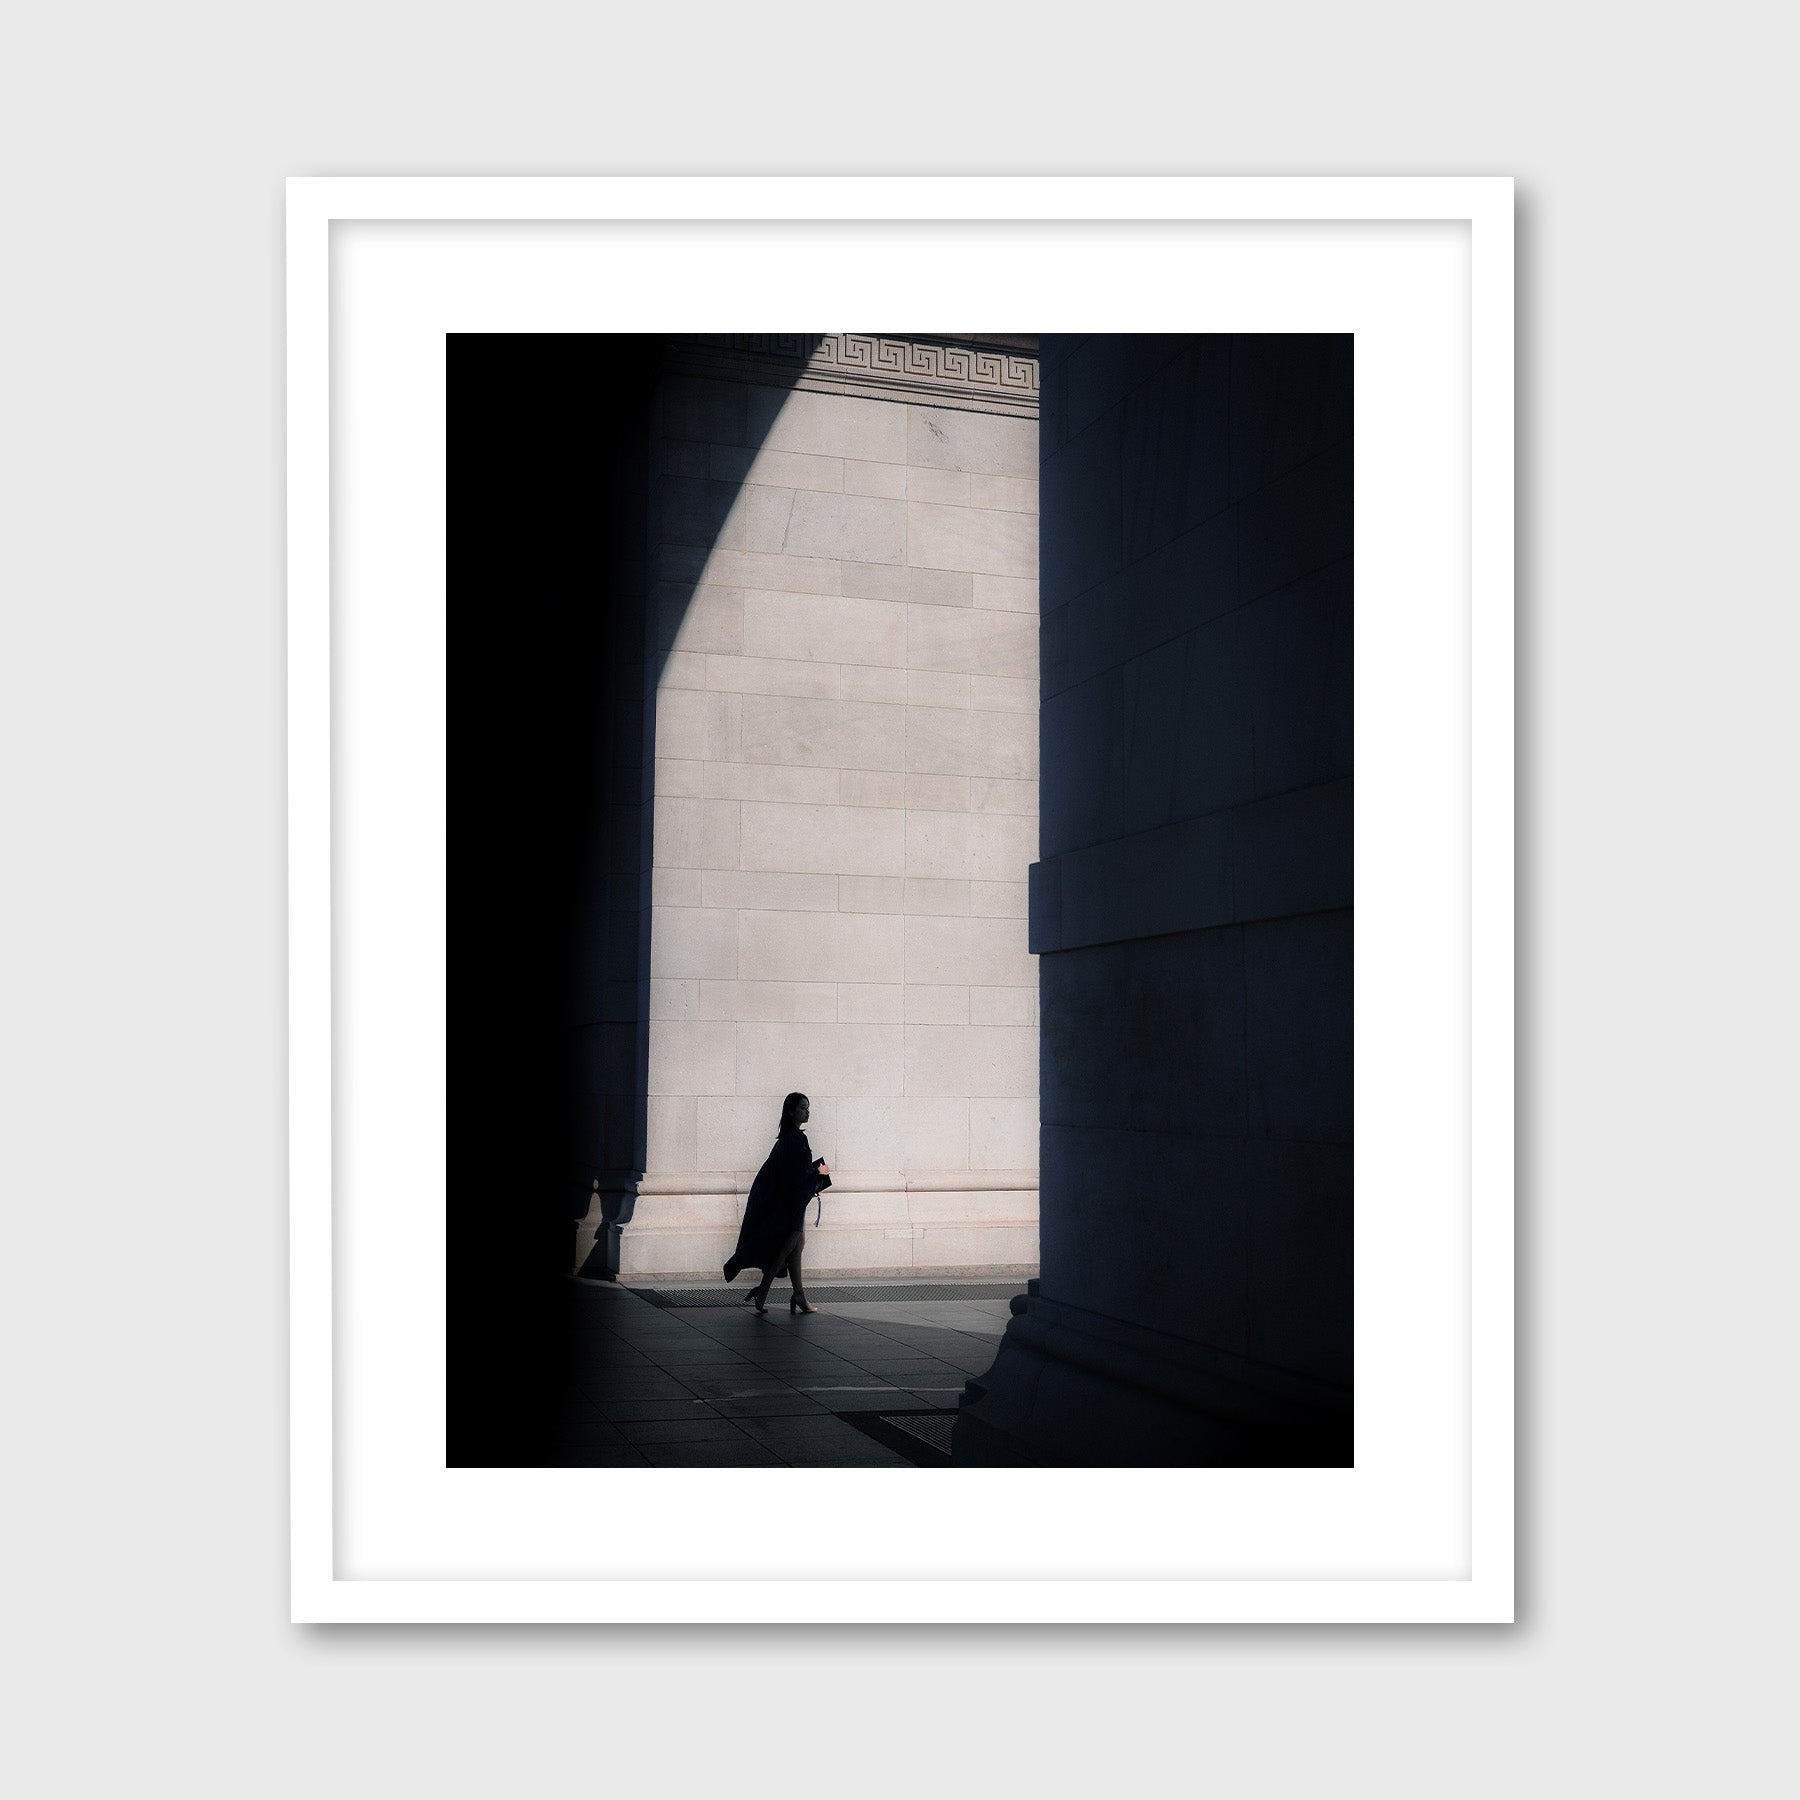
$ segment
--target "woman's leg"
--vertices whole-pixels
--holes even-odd
[[[755,1292],[760,1298],[757,1303],[765,1302],[772,1283],[786,1271],[791,1257],[797,1256],[797,1247],[802,1240],[802,1234],[797,1233],[771,1257]]]
[[[787,1270],[792,1286],[792,1297],[803,1307],[807,1304],[803,1286],[802,1259],[804,1236],[803,1231],[794,1238],[787,1260]]]

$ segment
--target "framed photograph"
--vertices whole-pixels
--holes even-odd
[[[294,178],[288,192],[292,1612],[296,1621],[941,1622],[1509,1622],[1513,1614],[1512,931],[1512,185],[1508,179]]]

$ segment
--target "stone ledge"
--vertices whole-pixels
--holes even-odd
[[[1034,351],[1013,343],[984,343],[950,335],[845,333],[769,333],[761,334],[704,334],[671,338],[666,351],[670,369],[699,378],[770,385],[1033,418],[1039,413],[1038,359]]]
[[[1346,907],[1352,902],[1353,786],[1347,778],[1300,789],[1166,826],[1045,856],[1028,867],[1029,949],[1035,955]]]

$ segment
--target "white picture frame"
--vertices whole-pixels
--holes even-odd
[[[302,178],[287,186],[287,280],[291,1607],[296,1622],[1509,1622],[1513,1616],[1513,197],[1508,178]],[[447,330],[824,329],[965,322],[986,329],[1355,330],[1358,334],[1357,456],[1357,1272],[1358,1466],[1352,1470],[958,1471],[956,1490],[882,1470],[696,1470],[445,1470],[442,1465],[442,1254],[431,1247],[432,1195],[441,1195],[442,969],[442,337]],[[1384,954],[1379,905],[1364,942],[1364,895],[1404,872],[1410,822],[1457,846],[1464,880],[1406,925],[1424,977],[1374,1008],[1366,971]],[[356,832],[381,824],[379,769],[413,782],[419,888],[367,894],[354,881]],[[361,983],[397,933],[416,951],[415,979],[363,1046]],[[1407,754],[1447,759],[1429,821],[1381,789],[1379,772]],[[1363,1128],[1421,1057],[1449,1065],[1444,1104],[1392,1100],[1406,1131]],[[792,1567],[732,1549],[740,1520],[791,1520]],[[369,1084],[369,1050],[413,1045]]]

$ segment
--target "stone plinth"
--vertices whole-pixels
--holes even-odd
[[[823,1195],[822,1223],[807,1225],[806,1269],[811,1274],[943,1275],[1030,1270],[1037,1262],[1037,1172],[1033,1169],[976,1176],[967,1172],[867,1172],[845,1176]],[[734,1244],[753,1171],[741,1171],[724,1179],[647,1177],[639,1201],[638,1220],[624,1233],[621,1275],[628,1279],[695,1277],[716,1279]]]

